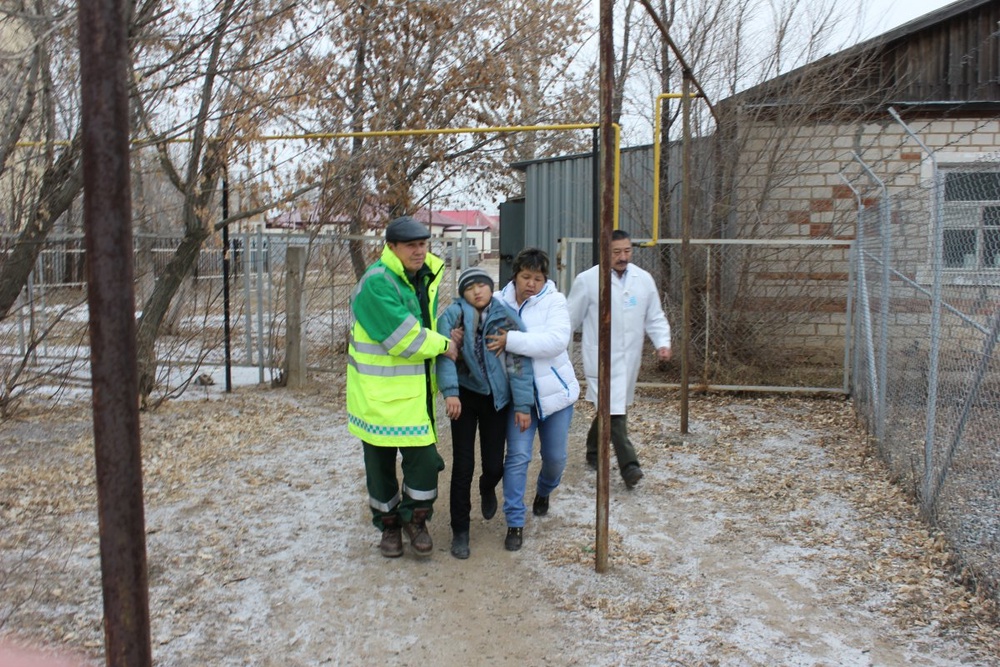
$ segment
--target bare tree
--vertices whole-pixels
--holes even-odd
[[[4,193],[5,207],[0,213],[0,227],[18,234],[0,269],[0,319],[6,318],[28,280],[47,235],[79,194],[82,183],[79,139],[60,144],[57,139],[77,131],[74,119],[76,105],[74,68],[59,67],[60,62],[75,37],[74,22],[65,20],[70,8],[57,2],[39,2],[9,8],[0,17],[0,32],[10,49],[0,61],[0,89],[4,90],[2,100],[3,128],[0,132],[0,190]]]
[[[269,131],[375,131],[580,122],[591,119],[594,80],[580,49],[588,35],[578,0],[356,3],[339,0],[318,14],[306,3],[265,0],[222,0],[209,8],[150,0],[133,5],[130,20],[136,224],[157,232],[180,229],[182,236],[168,262],[138,292],[143,301],[137,329],[141,393],[146,400],[157,380],[156,342],[169,324],[172,306],[185,289],[203,245],[223,224],[216,189],[225,170],[237,166],[260,179],[246,194],[231,221],[321,185],[320,205],[334,215],[350,215],[358,233],[396,213],[411,212],[429,188],[447,179],[478,191],[514,184],[505,162],[586,145],[580,136],[552,133],[521,140],[501,134],[403,136],[335,142],[314,150],[293,169],[279,169],[280,149],[265,163],[250,155],[260,147],[258,136]],[[10,67],[0,66],[6,86],[0,109],[6,121],[0,137],[0,177],[31,197],[15,216],[4,215],[3,224],[21,235],[0,268],[0,313],[8,313],[27,280],[44,240],[81,191],[79,140],[57,141],[77,134],[73,5],[57,0],[24,1],[5,16],[21,39]],[[25,140],[36,142],[38,158],[27,170],[9,168]],[[151,255],[140,240],[139,263],[148,262]],[[137,277],[152,275],[147,266],[137,266]],[[355,252],[352,258],[359,271],[364,265]]]
[[[137,55],[135,72],[137,112],[141,131],[157,149],[160,170],[182,199],[179,215],[183,236],[170,259],[159,273],[138,321],[137,338],[141,396],[147,399],[156,382],[156,343],[173,301],[190,275],[205,241],[214,233],[219,215],[217,186],[227,165],[280,109],[282,100],[289,92],[281,75],[286,59],[301,43],[290,25],[294,22],[296,5],[246,0],[224,0],[202,16],[158,14],[138,35],[145,48]],[[181,113],[188,101],[195,102],[193,116]],[[180,146],[170,140],[182,136],[190,141]]]
[[[337,3],[340,13],[325,26],[332,51],[309,54],[311,79],[301,87],[323,92],[314,100],[306,100],[298,113],[310,113],[327,129],[376,132],[571,122],[585,121],[592,101],[593,82],[585,80],[586,67],[575,68],[587,27],[579,18],[581,5],[574,1],[496,2],[451,0],[444,2]],[[497,185],[506,169],[502,162],[525,145],[535,150],[555,150],[567,137],[532,138],[525,143],[506,134],[448,135],[427,134],[420,136],[353,137],[349,150],[334,148],[325,168],[324,200],[329,216],[347,215],[356,234],[394,215],[412,211],[421,195],[419,184],[432,184],[444,174],[474,189]],[[351,258],[356,272],[364,271],[365,259],[356,252]]]

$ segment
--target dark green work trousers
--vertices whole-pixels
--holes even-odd
[[[624,471],[628,467],[632,465],[639,465],[638,458],[634,448],[628,437],[626,415],[610,415],[611,429],[611,440],[615,453],[620,471]],[[598,448],[598,418],[596,415],[589,430],[586,442],[586,458],[588,462],[596,465]]]
[[[414,509],[423,508],[430,510],[426,519],[431,518],[438,487],[438,473],[444,469],[444,462],[433,443],[425,446],[405,447],[382,447],[363,442],[367,486],[374,527],[383,530],[382,517],[386,515],[398,515],[403,522],[411,522]],[[402,457],[402,490],[397,475],[397,453]]]

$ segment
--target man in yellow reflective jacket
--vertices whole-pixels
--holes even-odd
[[[347,407],[350,432],[362,439],[369,499],[375,526],[383,532],[379,550],[385,557],[397,557],[403,554],[402,531],[406,531],[415,554],[428,556],[434,547],[425,523],[432,517],[438,474],[445,466],[436,448],[435,405],[436,382],[433,364],[439,354],[457,360],[458,345],[436,331],[437,294],[444,268],[444,261],[428,252],[429,229],[409,216],[394,219],[386,228],[386,245],[379,260],[368,268],[352,293],[351,306],[352,315],[347,372]],[[402,489],[396,474],[397,451],[402,456]]]

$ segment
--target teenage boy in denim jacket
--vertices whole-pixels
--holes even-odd
[[[508,410],[514,409],[515,421],[522,431],[530,424],[531,407],[534,401],[533,371],[530,361],[519,355],[492,352],[486,349],[487,335],[510,330],[523,330],[523,324],[513,311],[493,295],[494,281],[482,268],[472,267],[463,271],[459,279],[459,296],[438,318],[438,331],[449,337],[452,328],[464,328],[464,333],[458,362],[440,357],[437,361],[437,385],[445,399],[446,413],[450,419],[453,442],[453,464],[450,489],[450,506],[453,537],[451,552],[456,558],[465,559],[470,556],[469,537],[471,502],[471,486],[475,468],[475,440],[477,425],[479,430],[482,473],[479,482],[483,518],[491,519],[497,511],[496,487],[503,477],[505,440]]]

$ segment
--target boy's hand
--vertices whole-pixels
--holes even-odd
[[[445,397],[445,408],[447,416],[453,421],[458,419],[461,414],[461,403],[458,397]]]
[[[515,412],[514,417],[515,424],[517,425],[521,433],[528,429],[531,423],[531,416],[527,413]]]

